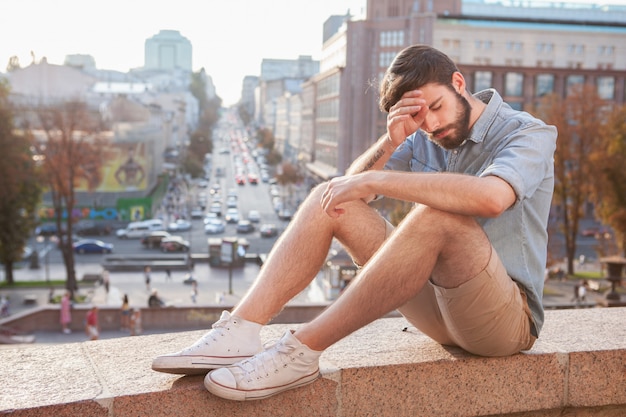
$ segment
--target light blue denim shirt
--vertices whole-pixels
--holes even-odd
[[[420,172],[454,172],[482,177],[490,175],[498,176],[508,182],[516,193],[516,203],[497,218],[476,218],[484,229],[510,276],[525,289],[535,325],[534,333],[538,336],[544,321],[542,297],[547,256],[547,225],[554,185],[554,165],[553,156],[555,151],[557,132],[555,127],[547,125],[529,114],[512,109],[494,89],[479,92],[474,95],[488,105],[474,125],[467,140],[457,149],[445,150],[428,140],[423,131],[419,130],[398,147],[384,169]]]

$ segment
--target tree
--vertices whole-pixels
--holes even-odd
[[[581,85],[573,87],[565,99],[554,94],[544,97],[537,110],[540,116],[545,122],[556,126],[558,130],[557,146],[555,154],[555,186],[553,203],[558,209],[560,230],[564,234],[568,274],[574,274],[574,262],[576,251],[576,240],[580,221],[583,216],[583,209],[592,188],[592,165],[589,159],[591,152],[598,147],[599,139],[599,133],[604,117],[605,102],[599,98],[593,85]]]
[[[91,192],[102,180],[102,155],[106,141],[103,136],[99,117],[89,111],[86,103],[78,101],[68,101],[39,108],[37,112],[43,137],[37,146],[42,163],[42,168],[46,184],[51,197],[54,210],[60,249],[62,253],[67,275],[66,287],[72,294],[77,287],[72,239],[73,231],[73,213],[76,206],[76,197],[75,188],[82,182]],[[66,227],[62,227],[65,219]]]
[[[596,213],[601,220],[612,227],[616,234],[616,242],[623,255],[626,255],[626,127],[626,106],[619,106],[612,111],[602,129],[600,135],[602,142],[591,155],[590,160],[594,168],[592,198],[595,204]]]
[[[13,269],[14,263],[22,259],[24,247],[35,225],[35,213],[41,194],[37,172],[31,149],[32,143],[28,136],[16,134],[13,124],[13,110],[8,100],[8,88],[4,82],[0,82],[0,150],[0,208],[0,261],[4,266],[6,280],[8,284],[14,284]]]

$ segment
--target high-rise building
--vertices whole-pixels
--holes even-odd
[[[169,70],[180,69],[188,71],[192,71],[192,46],[190,41],[176,30],[161,30],[158,34],[153,36],[145,41],[145,57],[144,68],[147,70]]]
[[[307,165],[310,173],[322,180],[343,174],[352,161],[369,147],[386,130],[386,115],[378,110],[378,84],[388,66],[400,50],[412,44],[421,43],[431,45],[445,52],[456,62],[466,79],[471,92],[490,87],[496,88],[510,105],[519,109],[530,109],[543,94],[554,93],[565,95],[573,84],[594,83],[601,98],[624,104],[626,93],[626,6],[598,6],[555,1],[489,2],[482,0],[368,0],[366,18],[362,20],[348,20],[342,25],[335,25],[337,32],[331,36],[325,33],[320,70],[307,87],[308,92],[314,91],[314,100],[303,100],[303,111],[314,120],[306,123],[301,143],[313,143],[313,152]]]

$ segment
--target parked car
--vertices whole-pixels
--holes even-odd
[[[185,252],[189,251],[190,246],[189,241],[185,240],[178,236],[171,236],[167,238],[164,238],[161,242],[161,250],[164,252]]]
[[[74,229],[77,235],[82,236],[102,236],[111,234],[112,229],[110,225],[105,223],[92,221],[82,221],[77,223]]]
[[[107,243],[100,240],[88,239],[84,239],[86,240],[81,240],[73,244],[74,252],[79,254],[92,253],[98,253],[103,254],[112,253],[113,249],[113,244]]]
[[[154,231],[143,237],[141,240],[142,245],[148,248],[153,248],[155,249],[160,247],[161,241],[165,238],[171,237],[170,233],[166,231]]]
[[[44,223],[37,227],[35,231],[35,233],[39,236],[54,236],[58,234],[58,231],[56,223],[52,222],[48,223]]]
[[[248,213],[248,220],[254,223],[256,223],[260,222],[261,218],[260,212],[257,210],[250,210]]]
[[[226,213],[225,215],[225,219],[227,223],[231,223],[235,224],[239,222],[240,218],[240,215],[238,209],[234,208],[228,208]]]
[[[189,231],[192,227],[192,223],[184,219],[177,219],[176,221],[168,224],[167,231],[172,232],[178,232]]]
[[[276,225],[272,224],[265,224],[261,225],[260,230],[261,237],[267,237],[265,238],[273,237],[278,235],[278,229]]]
[[[223,233],[225,230],[225,222],[222,220],[218,218],[212,218],[214,219],[209,219],[209,220],[205,225],[205,233],[208,234],[216,234]]]
[[[241,220],[237,223],[236,232],[239,233],[252,233],[254,230],[254,225],[248,220]]]

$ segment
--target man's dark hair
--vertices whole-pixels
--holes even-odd
[[[427,45],[417,44],[405,48],[396,56],[386,72],[380,86],[380,93],[379,106],[382,111],[388,112],[391,107],[398,102],[404,93],[421,87],[429,83],[433,83],[450,86],[453,74],[459,71],[457,67],[449,57],[440,51]]]

